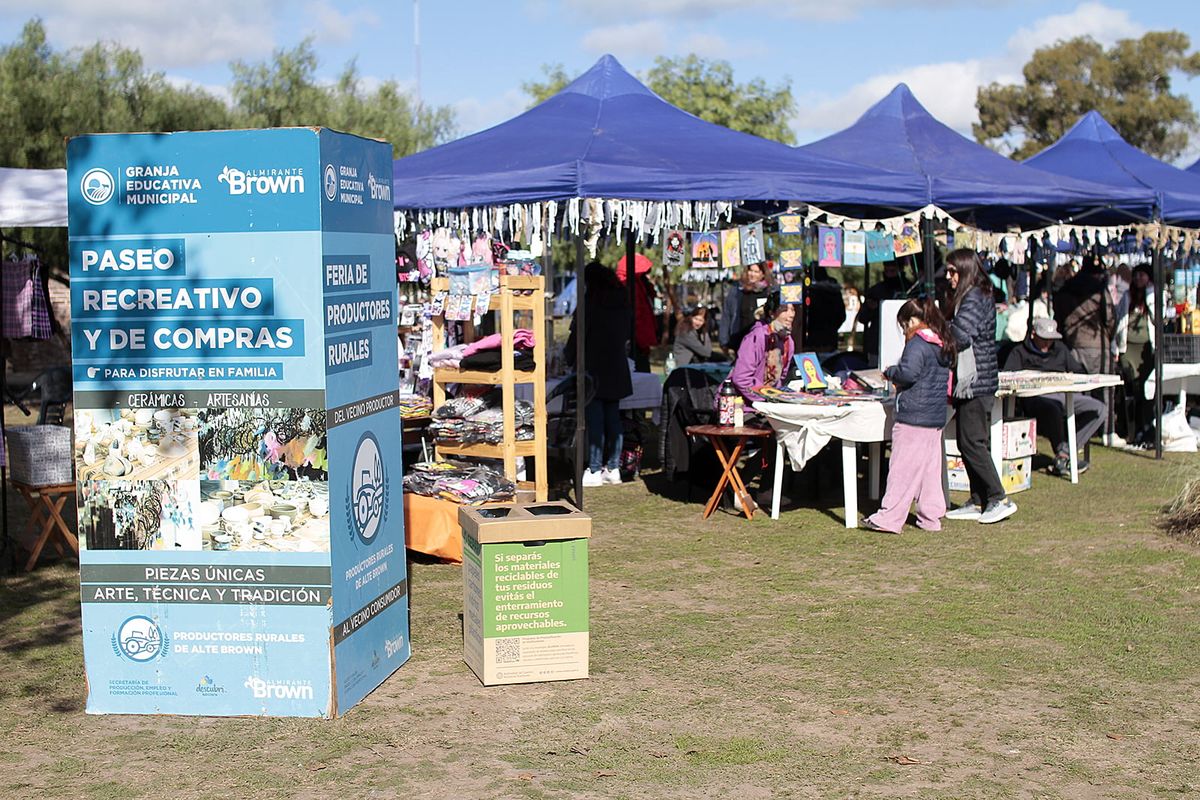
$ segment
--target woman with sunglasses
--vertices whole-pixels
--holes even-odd
[[[946,261],[946,276],[950,289],[943,310],[951,322],[951,330],[959,355],[954,386],[956,426],[956,437],[970,485],[970,498],[965,504],[948,512],[945,518],[993,523],[1005,519],[1017,511],[1016,505],[1006,496],[990,452],[990,415],[998,385],[998,368],[995,336],[996,328],[996,311],[991,283],[975,252],[964,248],[949,252]],[[974,374],[963,368],[974,360]]]

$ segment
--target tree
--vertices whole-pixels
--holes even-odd
[[[771,88],[760,78],[741,84],[736,83],[731,65],[724,60],[707,60],[693,54],[685,57],[672,58],[658,57],[643,79],[647,86],[666,101],[705,120],[736,130],[790,144],[794,144],[795,138],[789,122],[797,110],[789,82]],[[573,80],[560,64],[542,66],[544,80],[522,83],[522,89],[536,103],[540,103],[562,89]]]
[[[1014,158],[1026,158],[1055,142],[1085,113],[1094,109],[1103,115],[1128,142],[1163,160],[1175,158],[1186,148],[1190,133],[1197,128],[1197,116],[1188,97],[1171,92],[1172,72],[1192,76],[1200,74],[1200,53],[1190,52],[1190,38],[1180,31],[1150,32],[1139,39],[1124,39],[1107,49],[1089,37],[1074,38],[1036,51],[1023,69],[1024,84],[1009,85],[993,83],[978,90],[977,103],[980,121],[972,129],[977,140],[999,150],[1011,150]]]
[[[277,49],[271,61],[251,65],[239,61],[230,65],[234,77],[231,90],[239,123],[247,127],[322,126],[391,142],[395,157],[407,155],[445,141],[454,133],[454,112],[448,107],[417,107],[395,80],[388,80],[369,91],[364,90],[354,61],[349,62],[333,85],[321,84],[316,76],[318,60],[310,37],[291,50]]]
[[[796,139],[789,123],[797,108],[787,80],[777,87],[769,87],[760,77],[741,85],[735,81],[731,64],[722,60],[706,60],[692,54],[685,57],[673,58],[658,57],[646,76],[646,84],[664,100],[705,120],[736,130],[793,145]]]

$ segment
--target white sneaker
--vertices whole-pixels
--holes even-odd
[[[1017,506],[1009,499],[1005,499],[990,504],[983,512],[979,518],[979,522],[986,524],[990,524],[998,522],[1011,516],[1017,511]]]
[[[593,488],[602,486],[604,483],[603,473],[600,471],[585,470],[582,479],[582,486],[586,488]]]
[[[982,513],[982,509],[976,504],[972,502],[968,502],[947,512],[945,516],[947,519],[958,520],[978,520]]]
[[[606,469],[602,471],[602,479],[604,484],[615,485],[620,485],[622,481],[619,469]]]

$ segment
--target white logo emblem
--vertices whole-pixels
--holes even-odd
[[[83,175],[80,186],[84,199],[94,205],[102,205],[111,199],[115,191],[115,181],[111,173],[102,168],[94,168],[89,170]]]
[[[328,164],[325,168],[324,173],[324,180],[323,184],[326,198],[330,201],[334,200],[336,196],[338,187],[338,181],[336,172],[332,164]]]
[[[227,184],[230,195],[277,194],[304,193],[305,188],[303,175],[291,173],[281,174],[280,170],[271,171],[267,174],[261,174],[267,171],[246,172],[226,165],[217,178],[218,182]]]
[[[157,624],[149,618],[139,614],[124,621],[114,636],[114,646],[120,653],[131,660],[137,662],[151,661],[165,652],[167,642]]]
[[[360,439],[354,460],[350,490],[350,514],[359,537],[366,543],[370,543],[377,532],[382,518],[386,493],[383,463],[378,444],[371,434],[367,433]]]

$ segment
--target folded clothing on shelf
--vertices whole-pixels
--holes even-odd
[[[404,478],[404,489],[408,492],[443,499],[460,504],[473,505],[488,502],[504,502],[512,500],[516,491],[515,484],[498,472],[486,466],[445,461],[418,463]]]
[[[477,352],[489,350],[499,350],[503,344],[502,334],[496,333],[484,337],[466,346],[463,356],[470,356]],[[518,349],[532,349],[535,344],[534,332],[524,328],[513,331],[513,348]]]
[[[502,367],[502,350],[496,349],[494,350],[483,350],[463,357],[459,363],[459,369],[487,372],[499,372]],[[513,354],[514,360],[514,369],[518,371],[532,371],[536,365],[532,352],[527,350],[515,350]]]

